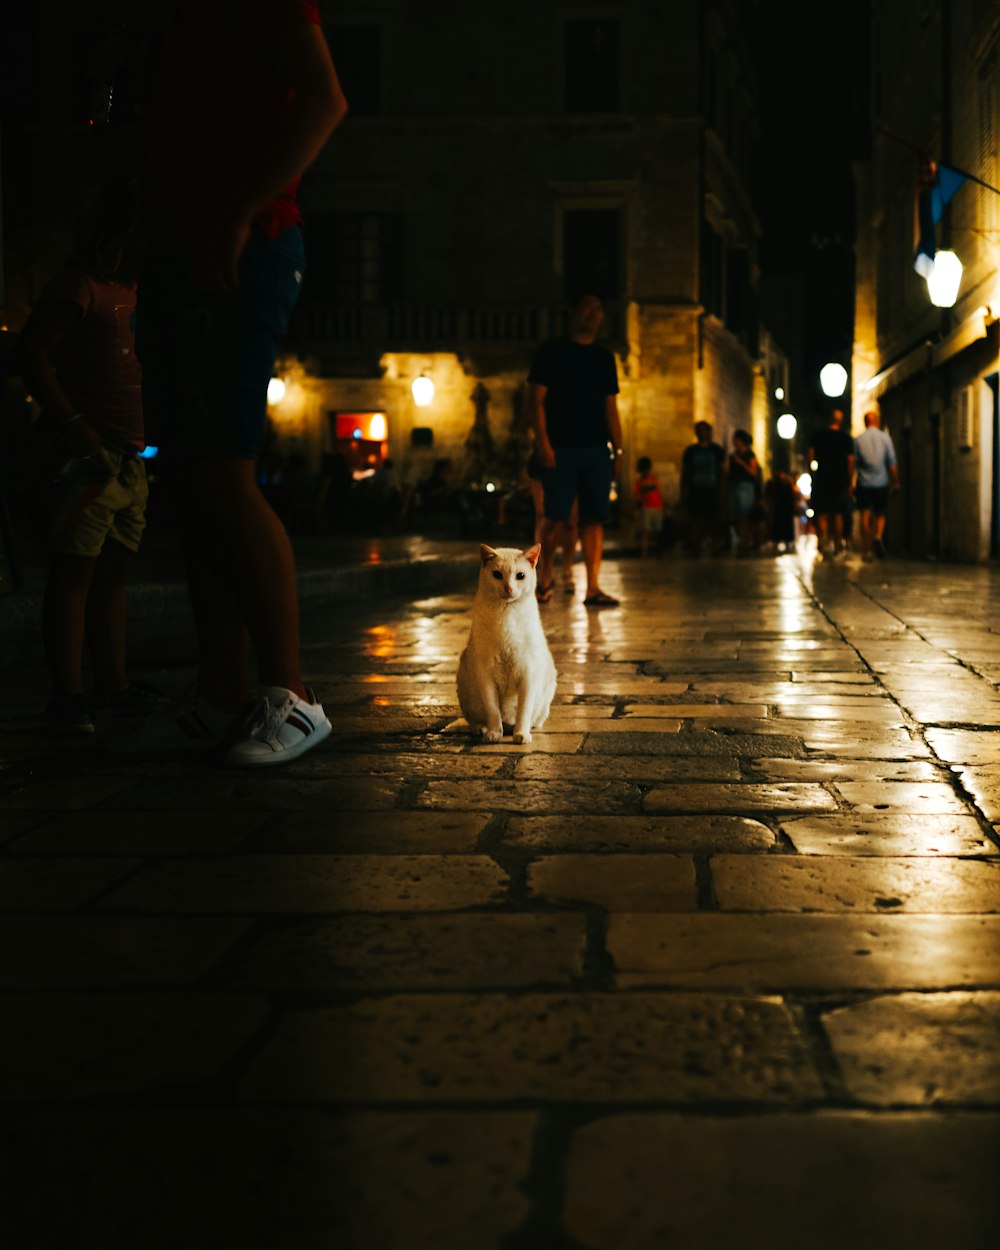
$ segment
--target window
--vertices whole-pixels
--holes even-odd
[[[336,24],[328,27],[326,32],[334,64],[349,107],[349,116],[358,117],[382,115],[382,32],[380,26],[373,24]]]
[[[310,298],[329,301],[339,305],[384,304],[398,301],[402,295],[402,219],[398,215],[372,212],[332,212],[306,215],[304,225],[306,244],[306,274],[304,288]]]
[[[706,313],[722,319],[724,315],[725,281],[725,247],[722,239],[708,220],[703,218],[701,234],[701,254],[700,279],[701,303]]]
[[[567,21],[565,29],[565,108],[570,113],[616,112],[619,107],[618,20],[611,18]]]
[[[595,210],[565,210],[563,217],[563,268],[567,297],[571,299],[583,294],[595,294],[605,301],[615,300],[621,293],[620,262],[620,213],[618,209],[599,209]]]

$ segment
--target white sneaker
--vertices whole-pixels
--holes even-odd
[[[239,718],[233,713],[220,709],[201,696],[190,692],[161,710],[154,713],[128,732],[108,735],[102,743],[109,751],[128,754],[163,753],[207,751],[221,747],[232,732]]]
[[[251,767],[277,765],[293,760],[322,741],[330,734],[332,727],[321,704],[315,701],[313,691],[307,691],[309,701],[301,699],[285,687],[261,687],[259,700],[245,719],[240,735],[227,752],[225,762],[230,765]]]

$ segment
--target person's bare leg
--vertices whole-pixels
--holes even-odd
[[[870,510],[866,509],[860,512],[859,521],[859,530],[860,544],[863,556],[871,553],[872,547],[873,530],[872,523],[873,515]]]
[[[539,559],[537,583],[539,587],[549,587],[553,580],[554,561],[564,523],[551,520],[543,516],[540,527],[541,554]]]
[[[280,686],[303,698],[307,697],[301,677],[299,651],[299,620],[295,558],[287,531],[258,488],[255,461],[248,459],[225,459],[192,463],[192,484],[199,504],[216,528],[224,554],[229,560],[239,609],[255,653],[259,684]]]
[[[85,630],[87,600],[96,562],[95,558],[63,553],[52,553],[44,593],[41,618],[43,642],[53,693],[63,695],[83,693],[82,659]]]
[[[92,665],[95,689],[102,692],[112,692],[122,690],[126,683],[126,612],[127,576],[131,553],[120,543],[108,538],[96,563],[86,606],[86,642]]]
[[[585,597],[589,598],[600,592],[599,579],[603,547],[603,523],[587,523],[582,526],[581,533],[581,544],[587,582]]]

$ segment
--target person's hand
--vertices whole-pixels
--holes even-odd
[[[240,261],[250,237],[250,222],[239,215],[209,219],[201,237],[196,243],[192,271],[192,279],[195,285],[207,291],[230,292],[238,290],[240,285],[239,274]]]

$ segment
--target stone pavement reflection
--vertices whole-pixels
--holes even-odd
[[[453,681],[475,577],[429,599],[348,599],[312,607],[304,622],[306,669],[335,726],[322,748],[275,774],[223,771],[204,761],[122,761],[92,743],[53,745],[39,734],[40,678],[27,664],[11,675],[2,731],[3,1116],[5,1245],[13,1250],[274,1247],[278,1250],[795,1250],[993,1248],[1000,1243],[1000,572],[994,568],[810,563],[808,559],[698,561],[609,561],[604,582],[625,606],[600,613],[558,596],[542,612],[561,678],[551,720],[529,746],[472,744],[458,715]],[[191,647],[184,639],[148,636],[140,676],[177,689],[190,677]]]

